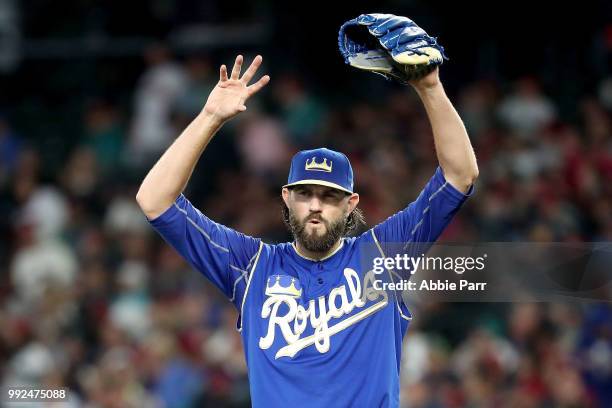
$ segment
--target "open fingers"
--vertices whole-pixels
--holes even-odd
[[[226,65],[222,64],[220,68],[220,79],[222,82],[228,80],[227,68]]]
[[[240,73],[243,60],[243,59],[242,55],[238,55],[236,58],[235,63],[233,67],[231,75],[231,79],[238,80],[239,78]]]
[[[247,85],[253,77],[262,62],[262,58],[261,55],[257,55],[254,59],[249,67],[245,72],[242,78],[242,82]]]
[[[269,83],[270,79],[271,78],[267,75],[266,75],[261,78],[255,83],[247,88],[249,93],[249,97],[253,95],[263,88],[263,87]]]

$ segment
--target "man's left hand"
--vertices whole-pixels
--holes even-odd
[[[414,80],[409,81],[410,85],[417,90],[425,90],[434,88],[440,84],[439,71],[439,67],[436,66],[434,70],[422,77]]]

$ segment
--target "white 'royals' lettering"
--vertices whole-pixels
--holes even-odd
[[[386,292],[375,290],[373,282],[376,278],[372,270],[365,275],[363,289],[357,272],[350,268],[344,268],[344,275],[347,284],[332,289],[326,302],[325,295],[309,301],[307,309],[297,303],[296,298],[286,295],[272,295],[267,298],[262,307],[261,317],[265,319],[269,317],[267,334],[260,338],[259,345],[261,349],[268,349],[274,343],[275,335],[275,328],[277,324],[288,345],[279,349],[275,358],[286,356],[292,357],[300,350],[313,344],[321,354],[329,351],[331,336],[369,316],[386,306],[388,299]],[[352,316],[330,327],[328,323],[331,318],[339,318],[350,313],[356,308],[363,308],[367,300],[374,301],[380,298],[378,302],[364,309]],[[300,338],[309,323],[314,330],[314,334],[304,338]],[[278,310],[282,304],[286,304],[289,310],[284,316],[278,316]],[[347,293],[347,285],[351,300]],[[339,299],[340,305],[336,306]]]

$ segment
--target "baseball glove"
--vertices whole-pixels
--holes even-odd
[[[379,74],[390,80],[395,80],[403,84],[422,77],[432,71],[447,58],[444,52],[444,48],[437,43],[437,39],[429,35],[409,18],[386,14],[371,13],[373,14],[363,14],[356,18],[345,22],[340,28],[338,41],[340,51],[346,63],[356,68]]]

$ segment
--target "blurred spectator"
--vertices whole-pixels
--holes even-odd
[[[147,288],[149,276],[149,272],[146,265],[135,260],[127,260],[120,265],[117,272],[117,294],[110,305],[109,312],[109,319],[117,328],[121,329],[132,338],[139,339],[148,335],[151,328],[150,315],[150,298]]]
[[[143,235],[148,235],[151,231],[149,224],[146,222],[146,218],[142,216],[142,212],[133,198],[134,195],[117,195],[109,202],[104,219],[104,225],[107,232],[113,236],[119,236],[132,233]]]
[[[602,406],[612,400],[612,311],[608,305],[599,305],[591,308],[587,312],[581,329],[576,351],[578,355],[579,363],[582,373],[587,384],[592,387],[596,401]]]
[[[458,101],[458,109],[463,120],[472,138],[478,140],[483,132],[492,128],[495,124],[495,113],[493,110],[497,105],[498,90],[497,90],[494,82],[482,80],[468,85],[463,89]]]
[[[157,44],[146,50],[145,59],[148,66],[139,81],[135,91],[134,114],[131,125],[129,163],[133,165],[142,165],[150,161],[164,150],[177,135],[171,121],[173,106],[179,96],[184,93],[188,83],[184,68],[173,60],[169,50],[165,45]]]
[[[278,180],[285,175],[287,164],[290,160],[293,149],[288,143],[286,130],[282,124],[276,119],[272,117],[264,115],[255,111],[248,114],[240,124],[237,137],[238,148],[243,162],[249,173],[257,175],[264,179],[271,177],[270,181],[274,180]]]
[[[95,101],[90,104],[85,115],[85,137],[83,143],[93,151],[97,162],[105,173],[116,171],[116,166],[120,164],[120,160],[123,150],[124,138],[125,138],[122,127],[119,121],[118,114],[115,107],[104,101]]]
[[[0,186],[4,185],[12,174],[16,167],[20,151],[22,147],[22,140],[13,132],[4,116],[0,113]]]
[[[274,89],[273,90],[281,115],[281,117],[288,132],[289,138],[293,144],[299,148],[306,146],[308,141],[320,129],[324,114],[324,109],[320,102],[305,89],[305,85],[302,80],[294,75],[286,73],[273,82]]]
[[[67,205],[63,197],[52,187],[38,189],[25,204],[16,222],[18,245],[11,267],[12,282],[20,299],[26,302],[34,302],[38,300],[47,288],[58,286],[69,287],[73,284],[78,265],[74,254],[70,248],[61,242],[60,235],[67,222]]]
[[[185,86],[181,93],[177,97],[174,109],[179,118],[180,127],[185,127],[201,111],[205,104],[209,94],[219,80],[217,70],[212,68],[211,63],[208,59],[202,56],[194,56],[187,59],[184,65],[187,77]]]
[[[612,77],[608,77],[600,82],[598,90],[598,95],[599,99],[602,104],[608,111],[612,111]]]
[[[524,77],[517,81],[514,92],[502,100],[498,109],[498,113],[501,120],[511,130],[519,136],[526,139],[530,139],[533,133],[541,129],[546,125],[552,123],[556,118],[556,109],[550,100],[542,93],[538,81],[532,77]]]
[[[175,338],[172,333],[164,332],[155,332],[147,339],[144,345],[145,358],[151,360],[146,364],[151,365],[154,384],[154,393],[164,402],[166,407],[184,407],[194,406],[196,401],[204,390],[205,382],[205,374],[202,369],[182,356]]]
[[[72,152],[60,177],[60,181],[65,189],[71,197],[85,199],[92,198],[96,192],[102,177],[95,153],[89,148],[82,146]]]

